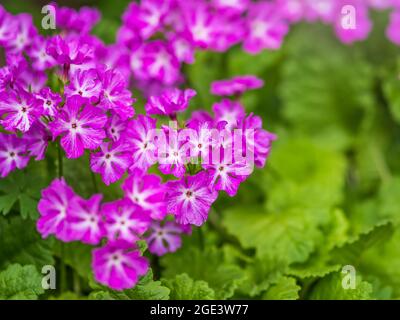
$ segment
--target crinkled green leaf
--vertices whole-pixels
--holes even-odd
[[[268,300],[297,300],[299,297],[299,292],[301,287],[296,284],[296,279],[289,277],[281,277],[276,284],[272,285],[263,296],[263,299]]]
[[[164,256],[161,261],[162,264],[165,268],[163,275],[166,278],[171,278],[182,273],[187,273],[193,280],[202,280],[207,282],[210,288],[214,290],[216,299],[224,299],[232,297],[235,291],[245,278],[244,271],[238,266],[226,261],[223,250],[213,246],[207,247],[203,250],[193,246],[185,246],[176,253]]]
[[[162,285],[160,281],[153,281],[153,275],[152,270],[148,270],[150,271],[143,277],[140,280],[134,288],[121,291],[116,291],[109,288],[96,283],[94,279],[90,279],[90,285],[94,290],[89,297],[90,299],[107,300],[167,300],[169,297],[170,290],[165,286]]]
[[[18,264],[13,264],[6,267],[8,268],[0,272],[0,300],[33,300],[37,299],[39,295],[44,293],[42,286],[42,277],[40,273],[36,270],[35,266],[29,265],[22,266]]]
[[[365,300],[370,299],[373,290],[371,284],[367,282],[362,280],[360,276],[356,276],[355,288],[349,288],[343,285],[343,276],[347,276],[338,272],[334,272],[329,274],[323,278],[319,280],[313,288],[311,293],[308,299],[315,300]]]
[[[24,220],[20,217],[11,217],[7,219],[4,218],[0,219],[0,268],[11,263],[30,264],[36,265],[39,270],[45,265],[54,265],[54,260],[52,254],[52,249],[53,241],[50,239],[42,239],[36,229],[35,223],[29,220]]]
[[[214,299],[215,295],[214,290],[211,289],[205,281],[191,279],[186,273],[180,275],[176,275],[175,278],[169,279],[163,279],[162,284],[167,287],[171,290],[170,295],[170,300],[203,300]]]

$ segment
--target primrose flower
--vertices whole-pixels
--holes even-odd
[[[246,31],[243,43],[243,48],[247,53],[256,54],[265,49],[278,49],[281,47],[283,40],[289,29],[287,23],[275,5],[269,2],[257,2],[250,5],[246,21]]]
[[[129,122],[121,120],[118,115],[114,114],[112,114],[109,118],[105,128],[106,130],[107,137],[113,141],[117,141],[120,140],[122,134],[124,133],[128,123]]]
[[[182,244],[181,235],[185,233],[187,234],[191,233],[191,228],[187,225],[181,225],[171,221],[162,222],[154,221],[150,227],[149,234],[146,239],[148,246],[150,252],[159,256],[165,255],[167,253],[176,251],[180,248]]]
[[[28,49],[27,52],[29,56],[32,60],[32,66],[34,70],[42,71],[50,68],[54,66],[56,62],[53,57],[52,57],[46,52],[48,38],[47,39],[42,36],[36,36],[33,40],[31,45]]]
[[[134,169],[122,185],[122,189],[124,192],[125,199],[139,206],[150,213],[152,219],[160,220],[164,218],[167,213],[166,202],[166,193],[167,189],[165,185],[163,185],[160,177],[154,174],[146,174],[138,169]]]
[[[100,77],[102,84],[103,91],[102,92],[102,98],[99,106],[106,110],[112,110],[123,120],[133,117],[134,113],[134,109],[131,105],[136,101],[132,97],[131,91],[127,90],[127,85],[121,74],[113,70],[110,69],[104,72],[100,72]]]
[[[93,58],[94,53],[92,48],[88,44],[83,41],[83,38],[75,37],[68,39],[63,39],[61,36],[57,35],[49,39],[46,50],[47,53],[56,60],[58,64],[67,64],[65,65],[75,64],[79,65],[84,63]]]
[[[399,33],[400,27],[400,2],[399,4],[399,8],[391,13],[390,18],[390,22],[386,32],[387,37],[394,43],[398,45],[400,45],[400,31]]]
[[[27,155],[27,147],[23,140],[12,134],[8,134],[0,133],[0,177],[4,178],[12,171],[16,168],[22,169],[28,165],[29,159]]]
[[[59,239],[66,242],[71,241],[71,233],[68,221],[67,220],[67,209],[74,197],[76,196],[72,188],[66,184],[64,178],[56,179],[46,188],[42,190],[42,196],[38,205],[38,209],[40,216],[37,222],[37,228],[43,238],[47,238],[51,233]]]
[[[91,154],[90,159],[90,165],[93,172],[101,174],[103,181],[107,186],[119,180],[130,166],[132,161],[132,157],[130,153],[130,146],[123,141],[114,143],[110,142],[105,142],[100,145],[100,151]]]
[[[220,122],[226,122],[226,129],[230,130],[235,128],[241,120],[243,120],[245,116],[245,112],[244,108],[240,102],[234,101],[227,99],[223,99],[222,101],[217,103],[213,104],[212,108],[215,116],[214,121],[216,124]]]
[[[131,170],[138,168],[145,171],[156,162],[156,148],[154,144],[152,130],[156,129],[156,120],[144,115],[138,115],[138,118],[129,122],[128,125],[125,136],[126,140],[131,146],[131,151],[133,158],[132,165],[130,169]]]
[[[248,91],[256,89],[263,87],[264,83],[263,80],[251,75],[244,75],[242,76],[237,76],[230,79],[214,81],[211,85],[211,93],[215,95],[222,96],[239,96]]]
[[[208,213],[213,202],[217,199],[218,193],[210,188],[211,180],[209,174],[203,171],[193,176],[188,176],[176,181],[171,181],[167,182],[168,190],[167,195],[168,211],[174,214],[177,222],[184,225],[189,224],[200,226],[205,222],[208,216]]]
[[[96,69],[83,70],[79,69],[70,76],[70,83],[65,88],[65,94],[67,98],[76,95],[89,99],[90,102],[94,103],[99,101],[99,97],[102,89],[101,83]]]
[[[140,239],[140,236],[150,227],[151,220],[147,212],[140,207],[124,200],[118,200],[113,202],[107,203],[102,206],[102,211],[106,219],[105,223],[105,227],[109,240],[113,241],[118,240],[123,240],[133,244]]]
[[[19,130],[23,132],[28,131],[32,124],[37,118],[41,114],[41,109],[38,102],[35,98],[33,94],[27,92],[21,89],[17,91],[5,92],[0,93],[0,116],[4,118],[0,122],[6,130],[11,131]]]
[[[49,88],[47,87],[42,89],[39,93],[35,95],[35,97],[39,102],[40,100],[40,105],[42,109],[42,114],[44,115],[55,116],[58,111],[57,107],[58,108],[62,100],[61,96],[57,93],[51,92],[53,91]]]
[[[176,113],[185,111],[187,108],[191,99],[196,95],[196,91],[192,89],[188,89],[182,90],[176,88],[164,90],[160,96],[151,96],[148,101],[145,107],[147,114],[154,114],[165,115],[174,117]]]
[[[45,155],[49,142],[52,141],[52,135],[48,128],[46,124],[39,120],[34,123],[29,130],[23,136],[23,138],[26,143],[26,147],[28,152],[30,156],[34,156],[36,161],[43,160],[45,157]]]
[[[104,222],[103,222],[100,208],[102,197],[100,194],[95,194],[90,199],[86,200],[76,196],[70,202],[67,208],[67,219],[70,231],[70,239],[74,241],[78,240],[84,243],[91,244],[98,244],[105,235]]]
[[[115,242],[107,243],[106,245],[100,248],[93,250],[92,255],[92,267],[94,271],[94,278],[100,283],[106,285],[115,290],[122,290],[131,288],[135,286],[141,276],[144,276],[147,272],[149,268],[149,264],[146,258],[142,257],[138,248],[130,243],[123,241],[117,241]]]
[[[68,158],[77,158],[84,154],[84,149],[94,150],[100,145],[105,137],[104,127],[106,123],[107,119],[106,115],[99,109],[87,104],[81,97],[73,97],[68,99],[66,104],[60,112],[55,120],[48,125],[54,137],[61,136],[61,145],[66,152]]]

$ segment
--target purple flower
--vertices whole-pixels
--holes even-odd
[[[74,97],[69,99],[68,99],[66,104],[60,112],[55,120],[49,124],[50,129],[54,136],[55,137],[61,135],[61,145],[66,152],[68,158],[78,158],[84,153],[84,149],[94,150],[100,145],[105,137],[104,127],[107,120],[106,115],[99,109],[87,104],[79,97]]]
[[[293,23],[301,21],[304,17],[306,11],[307,5],[306,1],[300,0],[278,0],[277,3],[277,7],[278,9],[281,13],[283,17],[291,23]]]
[[[37,34],[37,31],[33,24],[32,16],[28,14],[23,13],[17,15],[12,18],[16,23],[16,25],[11,25],[16,28],[12,38],[7,41],[6,47],[12,52],[21,52],[25,50],[31,43]]]
[[[168,44],[160,40],[156,40],[145,44],[142,49],[143,51],[143,60],[142,60],[144,72],[148,75],[148,77],[159,81],[167,85],[171,85],[175,83],[179,80],[180,75],[179,68],[179,62],[173,53],[173,51]]]
[[[110,241],[123,240],[133,244],[140,239],[139,237],[149,228],[151,220],[147,212],[140,207],[124,200],[118,200],[103,205],[102,211],[106,219],[105,224],[107,235]]]
[[[218,9],[222,11],[226,11],[230,13],[242,13],[247,10],[250,0],[211,0],[212,5]]]
[[[237,126],[239,122],[243,120],[245,116],[245,112],[244,108],[240,102],[234,101],[227,99],[223,99],[222,101],[217,103],[213,104],[212,108],[215,115],[214,120],[216,124],[223,121],[227,122],[226,129],[231,130]]]
[[[59,239],[66,242],[71,241],[71,234],[69,224],[67,220],[67,210],[70,203],[76,195],[75,194],[71,187],[68,186],[63,178],[59,179],[56,179],[46,188],[42,190],[42,196],[38,204],[38,210],[40,214],[40,217],[37,222],[37,228],[44,239],[51,234],[53,234]]]
[[[34,156],[36,161],[42,160],[44,159],[48,144],[52,139],[52,135],[45,124],[42,121],[38,120],[31,127],[28,132],[24,134],[23,138],[26,143],[26,147],[28,152],[30,156]]]
[[[210,187],[210,177],[207,172],[202,171],[194,176],[188,176],[176,181],[169,181],[167,185],[169,189],[167,193],[168,211],[174,214],[178,223],[183,224],[192,224],[200,227],[206,220],[208,216],[208,213],[212,204],[217,198],[218,194],[216,191],[212,191]]]
[[[109,243],[100,248],[93,250],[92,254],[93,258],[92,263],[92,267],[94,271],[94,278],[100,283],[106,285],[115,290],[122,290],[131,288],[135,286],[139,279],[139,277],[145,275],[149,269],[149,264],[146,258],[142,257],[139,250],[133,244],[122,241]]]
[[[248,176],[250,174],[248,166],[244,163],[236,163],[232,164],[221,161],[221,163],[212,164],[204,166],[209,174],[212,178],[212,182],[216,191],[224,190],[230,197],[235,196],[239,187],[240,183],[244,181]]]
[[[151,96],[148,102],[145,107],[147,114],[157,114],[161,115],[174,116],[177,112],[182,112],[187,108],[192,97],[196,96],[196,90],[190,89],[180,90],[176,88],[164,90],[160,96]]]
[[[114,114],[112,114],[108,119],[108,121],[106,125],[106,131],[107,137],[113,141],[117,141],[121,139],[121,134],[125,131],[128,122],[126,121],[121,120],[118,115]]]
[[[32,61],[32,66],[34,70],[42,71],[50,68],[54,66],[56,62],[53,57],[48,54],[46,50],[47,46],[47,39],[42,36],[36,36],[33,41],[27,52]]]
[[[270,152],[272,146],[272,142],[277,138],[275,134],[269,132],[263,129],[262,128],[262,120],[259,116],[255,116],[251,112],[243,121],[240,127],[242,129],[244,140],[245,138],[246,154],[251,152],[254,156],[254,162],[256,166],[261,168],[265,166],[266,160]]]
[[[2,178],[6,177],[9,173],[15,169],[15,168],[22,169],[27,165],[29,161],[29,157],[27,155],[26,145],[23,140],[12,134],[8,134],[0,133],[0,175]]]
[[[103,88],[102,97],[100,105],[103,108],[107,110],[113,110],[123,121],[134,116],[134,110],[132,104],[136,101],[131,96],[131,92],[127,88],[126,82],[120,73],[114,71],[110,69],[100,74]]]
[[[313,22],[319,20],[327,23],[331,23],[335,20],[335,16],[338,8],[342,9],[343,5],[339,7],[339,0],[331,1],[333,0],[314,0],[312,1],[307,1],[306,3],[305,20]]]
[[[247,91],[263,87],[264,83],[263,81],[255,76],[249,75],[245,75],[241,76],[237,76],[230,79],[214,81],[211,85],[211,93],[215,95],[222,96],[237,96],[241,95]]]
[[[178,224],[172,221],[166,221],[165,223],[154,221],[151,226],[149,234],[146,239],[150,253],[160,256],[167,254],[165,253],[174,252],[182,246],[181,236],[184,233],[191,233],[191,228],[188,229],[186,226]]]
[[[170,43],[173,50],[174,54],[177,58],[179,62],[184,62],[188,64],[193,64],[194,60],[195,51],[193,46],[192,43],[183,36],[173,36],[171,40],[170,38]]]
[[[86,200],[76,196],[70,202],[67,209],[67,220],[69,224],[70,234],[70,239],[74,241],[78,240],[84,243],[91,244],[98,244],[105,235],[104,223],[102,219],[100,208],[102,197],[100,194],[95,194],[90,199]]]
[[[12,40],[12,39],[16,37],[17,27],[17,22],[11,14],[9,14],[0,4],[0,46],[7,47],[9,46],[9,44]]]
[[[247,29],[243,45],[245,51],[252,54],[256,54],[265,49],[278,49],[280,48],[284,38],[289,29],[287,23],[279,12],[274,4],[267,2],[259,2],[251,4],[248,11],[246,25],[247,23]]]
[[[368,15],[368,7],[364,1],[358,0],[341,0],[337,2],[338,8],[336,14],[335,31],[337,36],[343,43],[350,44],[354,42],[366,39],[368,35],[372,28],[372,23]],[[341,9],[346,5],[350,5],[354,7],[355,13],[355,18],[356,24],[353,26],[347,25],[345,19],[341,13]]]
[[[65,94],[67,98],[76,95],[89,99],[90,102],[94,103],[99,101],[99,97],[102,89],[101,83],[96,69],[83,70],[79,69],[70,76],[70,81],[69,85],[65,87]]]
[[[46,48],[47,53],[51,56],[60,64],[67,64],[65,65],[75,64],[79,65],[90,60],[93,56],[93,50],[82,38],[76,37],[65,39],[58,35],[56,35],[48,41],[47,50]]]
[[[130,151],[130,149],[128,145],[122,141],[114,143],[110,142],[105,142],[100,145],[100,151],[91,154],[90,159],[90,165],[93,172],[101,174],[103,181],[107,186],[119,180],[130,166],[132,161],[132,157]]]
[[[129,122],[125,137],[127,141],[131,146],[131,150],[133,158],[132,165],[130,169],[131,170],[138,168],[145,171],[156,162],[156,148],[154,144],[153,138],[154,138],[152,131],[156,128],[156,119],[151,118],[147,116],[142,115],[138,115],[138,118]]]
[[[55,116],[58,110],[57,108],[58,108],[62,100],[61,96],[57,93],[52,92],[50,88],[46,87],[47,88],[44,88],[37,94],[35,96],[38,101],[40,101],[40,106],[42,107],[42,111],[43,115]]]
[[[95,24],[100,20],[101,16],[100,12],[96,9],[87,7],[82,7],[79,11],[66,7],[56,7],[56,15],[57,27],[63,29],[68,32],[72,32],[84,34],[89,33]]]
[[[144,209],[144,210],[149,211],[152,219],[160,220],[164,218],[167,213],[166,202],[166,192],[167,188],[161,182],[161,178],[154,174],[146,174],[138,169],[134,169],[122,185],[122,189],[124,192],[124,197],[128,200]]]
[[[21,89],[17,91],[5,92],[0,93],[0,116],[4,118],[0,122],[6,130],[11,131],[19,130],[23,132],[28,131],[32,124],[41,113],[41,109],[38,102],[35,98],[33,94],[27,92]]]
[[[386,32],[387,37],[394,43],[398,45],[400,45],[400,31],[399,33],[400,27],[400,6],[398,9],[391,13],[390,18],[390,22]]]

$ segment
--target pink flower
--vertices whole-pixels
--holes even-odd
[[[138,249],[131,244],[123,241],[119,241],[117,242],[109,243],[100,248],[93,250],[92,254],[93,258],[92,263],[92,267],[94,271],[94,278],[100,283],[106,285],[115,290],[122,290],[131,288],[135,286],[139,279],[139,277],[145,275],[149,269],[149,264],[146,258],[142,257]]]
[[[71,241],[71,234],[68,221],[67,220],[67,210],[69,205],[75,196],[76,196],[72,188],[67,185],[64,178],[56,179],[46,188],[42,190],[42,196],[38,204],[38,210],[40,214],[40,217],[37,222],[37,228],[44,239],[51,234],[53,234],[59,239],[66,242]]]
[[[78,158],[84,153],[84,149],[94,150],[100,145],[105,137],[104,127],[107,120],[106,115],[99,109],[85,103],[80,97],[73,97],[68,99],[66,104],[60,112],[55,120],[49,124],[50,129],[54,136],[55,137],[61,135],[61,145],[66,152],[68,158]]]
[[[105,142],[100,145],[100,151],[91,154],[90,159],[90,165],[93,172],[101,174],[103,181],[107,186],[119,180],[130,166],[132,161],[132,157],[130,151],[129,145],[122,141],[114,143],[110,142]]]
[[[27,152],[26,147],[27,147],[23,140],[19,138],[13,134],[8,134],[0,133],[0,175],[2,178],[6,177],[9,173],[15,169],[15,168],[22,169],[28,164],[29,158],[26,154]]]
[[[305,1],[303,0],[278,0],[277,3],[277,7],[278,9],[281,13],[283,17],[291,23],[299,22],[302,18],[303,19],[306,11],[307,5]]]
[[[126,121],[121,120],[118,115],[114,114],[112,114],[108,119],[108,121],[106,125],[106,131],[107,137],[113,141],[117,141],[121,139],[121,135],[125,130],[127,126],[128,122]]]
[[[52,92],[50,88],[46,87],[47,88],[44,88],[37,94],[35,96],[38,101],[40,101],[40,106],[42,107],[42,111],[43,115],[55,116],[58,110],[57,108],[58,108],[62,100],[61,96],[57,93]]]
[[[70,239],[74,241],[78,240],[84,243],[91,244],[98,244],[105,235],[104,225],[100,208],[102,197],[100,194],[95,194],[90,199],[86,200],[76,196],[70,202],[67,209],[67,219],[69,224],[70,234]]]
[[[145,171],[156,162],[156,148],[153,141],[154,135],[152,131],[156,128],[156,119],[151,118],[147,116],[142,115],[138,115],[138,118],[129,122],[125,137],[132,148],[131,151],[133,158],[132,165],[130,169],[131,170],[138,168]]]
[[[394,43],[398,45],[400,45],[400,31],[399,33],[400,27],[400,9],[398,9],[391,13],[390,18],[390,22],[386,32],[387,37]]]
[[[338,37],[343,43],[350,44],[356,41],[360,41],[366,39],[368,35],[372,28],[372,23],[368,15],[368,7],[363,0],[340,0],[338,3],[338,7],[336,15],[335,28],[335,32]],[[342,14],[342,8],[345,6],[350,6],[355,9],[353,10],[355,15],[354,19],[351,19],[347,16]],[[349,14],[351,13],[349,10]]]
[[[36,36],[33,40],[32,45],[28,49],[28,54],[32,61],[32,66],[34,70],[42,71],[52,67],[57,63],[54,58],[49,55],[46,50],[47,46],[47,39],[42,36]]]
[[[0,93],[0,116],[4,118],[0,122],[6,130],[11,131],[19,130],[23,132],[28,131],[32,124],[41,113],[41,109],[38,102],[33,95],[23,90],[17,90],[19,91],[4,92]]]
[[[266,160],[270,152],[272,146],[272,142],[277,139],[276,135],[262,129],[262,120],[260,117],[256,116],[251,113],[243,121],[240,127],[243,133],[243,137],[245,140],[246,154],[249,153],[254,155],[254,162],[256,166],[261,168],[265,166]]]
[[[60,64],[75,64],[79,65],[90,60],[93,56],[93,49],[85,42],[83,38],[75,37],[64,39],[61,36],[57,35],[48,41],[47,50],[46,48],[47,53],[51,56]]]
[[[244,75],[242,76],[237,76],[230,79],[214,81],[211,85],[211,90],[212,94],[222,96],[237,96],[241,95],[247,91],[260,88],[264,86],[264,81],[260,79],[255,76],[249,75]]]
[[[23,138],[26,143],[26,147],[28,152],[30,156],[34,156],[36,161],[43,160],[46,152],[49,141],[52,141],[52,135],[45,124],[42,121],[38,120],[31,127],[28,132],[24,134]]]
[[[150,228],[150,233],[146,239],[148,245],[149,251],[153,254],[160,256],[164,255],[169,252],[174,252],[181,247],[182,243],[181,238],[182,233],[191,233],[191,228],[187,229],[187,227],[176,223],[172,221],[166,221],[165,223],[154,221]]]
[[[58,7],[53,3],[56,7],[56,15],[57,27],[63,29],[68,32],[85,33],[89,33],[95,24],[100,20],[101,16],[100,12],[96,9],[87,7],[83,7],[78,11],[71,8],[65,7]]]
[[[151,220],[147,212],[146,212],[138,206],[124,200],[116,201],[104,204],[102,208],[102,212],[106,218],[105,226],[108,237],[110,241],[123,240],[132,244],[136,242],[143,233],[149,228]]]
[[[213,202],[217,199],[218,193],[210,189],[210,177],[207,172],[202,171],[194,176],[188,176],[176,181],[169,181],[167,185],[169,189],[167,193],[168,211],[174,214],[178,223],[183,224],[192,224],[200,227],[206,220],[208,216],[208,213]]]
[[[145,44],[143,48],[143,67],[149,78],[155,79],[167,85],[171,85],[175,83],[179,80],[180,75],[179,66],[180,68],[179,62],[175,56],[171,47],[166,43],[160,40],[156,40]]]
[[[217,123],[224,121],[226,122],[226,129],[231,130],[238,126],[238,122],[243,120],[245,116],[245,112],[244,108],[240,102],[234,101],[227,99],[223,99],[222,101],[217,103],[213,104],[212,108],[215,115],[214,121]]]
[[[212,5],[216,8],[225,11],[225,10],[231,13],[242,13],[247,10],[250,0],[211,0]]]
[[[0,5],[0,46],[7,47],[8,47],[14,37],[15,40],[17,29],[17,22],[11,14],[9,13]]]
[[[246,26],[247,24],[247,29],[243,45],[245,51],[252,54],[256,54],[265,49],[278,49],[281,47],[283,40],[289,29],[286,21],[285,21],[275,5],[268,2],[259,2],[251,4],[248,12]]]
[[[122,185],[122,189],[124,192],[125,199],[126,199],[139,206],[145,210],[150,212],[150,215],[152,219],[160,220],[164,218],[167,212],[166,203],[166,192],[167,188],[161,182],[161,178],[154,174],[146,174],[138,169],[134,169]]]
[[[190,89],[180,90],[176,88],[164,90],[160,96],[151,96],[148,101],[145,107],[147,114],[157,114],[161,115],[174,116],[177,112],[182,112],[187,108],[192,97],[196,96],[196,90]]]
[[[179,62],[184,62],[188,64],[192,64],[194,61],[195,50],[191,42],[184,37],[182,36],[178,36],[174,35],[171,40],[170,38],[170,43],[175,56],[176,56]]]
[[[11,39],[7,42],[6,47],[12,52],[22,52],[30,45],[32,41],[37,35],[37,31],[33,24],[32,16],[28,14],[23,13],[15,16],[13,18],[16,23],[15,33]]]
[[[204,166],[212,178],[212,183],[217,191],[223,190],[231,197],[235,196],[239,187],[240,183],[244,181],[248,176],[250,174],[248,166],[244,163],[224,163],[222,160],[221,163],[212,164]]]
[[[305,16],[306,20],[313,22],[317,20],[320,20],[326,23],[332,23],[335,19],[339,4],[337,0],[306,0],[306,9]]]
[[[89,101],[93,103],[99,101],[99,97],[102,90],[101,83],[96,69],[83,70],[79,69],[70,76],[70,81],[69,85],[65,87],[65,94],[67,98],[76,95],[89,99]]]
[[[132,104],[136,101],[131,96],[131,92],[127,88],[126,82],[123,78],[121,74],[111,69],[101,73],[101,78],[103,89],[101,102],[99,106],[107,110],[113,110],[123,121],[134,116],[134,110]]]

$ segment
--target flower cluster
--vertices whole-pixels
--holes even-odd
[[[110,202],[103,202],[101,193],[84,200],[61,176],[44,189],[38,207],[40,215],[36,227],[43,237],[54,236],[63,242],[78,241],[94,246],[92,264],[96,281],[119,290],[133,287],[150,266],[137,247],[138,240],[146,240],[150,253],[158,255],[176,251],[181,245],[181,235],[190,234],[193,226],[199,227],[206,222],[211,208],[221,191],[233,198],[241,184],[252,174],[254,167],[264,168],[275,135],[263,129],[261,117],[246,112],[239,99],[246,91],[261,88],[263,81],[248,74],[215,81],[209,90],[221,99],[212,106],[212,114],[202,110],[195,111],[188,117],[183,117],[197,91],[185,87],[181,67],[183,63],[193,63],[195,50],[225,51],[235,45],[242,44],[244,51],[256,53],[263,49],[278,49],[291,23],[303,20],[311,21],[320,20],[337,26],[338,8],[345,2],[341,0],[292,0],[258,1],[144,0],[139,3],[132,2],[124,13],[115,44],[108,45],[89,33],[101,16],[97,10],[84,7],[78,11],[55,5],[59,34],[41,36],[28,14],[11,15],[0,5],[0,48],[7,62],[0,70],[0,177],[6,177],[12,170],[25,168],[31,159],[44,160],[49,144],[58,144],[67,158],[75,159],[88,154],[92,173],[100,176],[105,185],[120,182],[120,198]],[[360,40],[369,32],[368,10],[370,6],[382,8],[395,5],[393,1],[372,1],[350,0],[356,7],[360,25],[356,30],[336,28],[339,37],[345,42]],[[145,113],[136,115],[133,105],[136,101],[131,92],[132,85],[141,90],[146,98]],[[398,42],[399,10],[395,11],[387,34],[394,42]]]
[[[203,0],[144,0],[139,3],[131,3],[123,15],[123,23],[118,32],[117,42],[119,46],[126,48],[130,53],[129,59],[132,73],[138,86],[150,95],[160,90],[183,82],[184,78],[180,71],[182,63],[190,64],[194,62],[196,50],[208,50],[222,52],[236,45],[241,45],[243,50],[251,54],[256,54],[265,49],[279,49],[291,26],[302,21],[311,22],[319,21],[332,26],[338,38],[344,43],[348,44],[365,39],[372,29],[372,23],[369,17],[369,9],[393,9],[387,32],[388,38],[395,43],[400,44],[398,28],[399,28],[400,2],[396,0],[285,0],[261,1],[239,0],[228,1],[216,0],[209,1]]]

